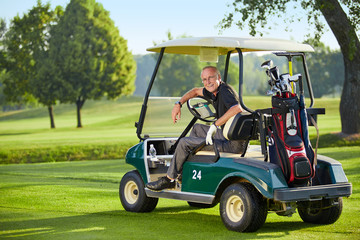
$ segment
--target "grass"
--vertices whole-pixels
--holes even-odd
[[[83,128],[76,128],[76,108],[72,105],[63,105],[55,106],[54,110],[55,114],[56,129],[50,129],[49,118],[46,108],[30,109],[0,114],[0,163],[20,163],[43,162],[66,161],[89,159],[106,159],[123,158],[128,148],[137,142],[136,131],[134,124],[138,119],[141,105],[141,99],[133,97],[131,98],[122,98],[117,101],[90,101],[86,102],[82,110]]]
[[[48,162],[44,163],[0,165],[0,239],[168,239],[174,237],[181,239],[333,239],[360,239],[360,156],[360,147],[352,142],[344,143],[345,147],[319,148],[319,153],[339,160],[353,186],[352,197],[344,199],[344,207],[342,215],[336,223],[322,226],[303,223],[298,214],[294,214],[292,218],[282,217],[270,212],[264,225],[257,233],[238,233],[228,231],[222,223],[219,214],[219,206],[209,209],[197,209],[189,207],[186,202],[166,199],[160,199],[157,207],[152,213],[142,214],[126,212],[121,206],[118,195],[118,188],[121,177],[133,168],[121,160],[127,148],[137,142],[134,125],[138,118],[142,100],[138,98],[123,98],[117,101],[86,101],[82,114],[84,128],[76,129],[75,105],[61,105],[55,107],[56,129],[49,129],[49,122],[46,108],[33,109],[0,114],[0,163],[23,162]],[[320,116],[318,120],[322,137],[340,131],[340,119],[338,111],[339,99],[320,99],[316,101],[316,107],[325,107],[328,115]],[[253,109],[267,107],[268,98],[248,97],[249,102],[254,103]],[[310,129],[311,137],[315,135],[315,130]],[[87,160],[111,158],[116,160]]]
[[[183,201],[160,199],[157,207],[152,213],[134,213],[126,212],[121,206],[118,195],[118,188],[121,177],[133,167],[125,164],[123,160],[108,160],[6,165],[0,166],[0,239],[169,239],[172,235],[179,239],[308,239],[360,239],[360,164],[360,147],[346,147],[342,148],[327,148],[319,149],[320,153],[340,160],[349,179],[353,186],[353,195],[349,198],[344,199],[344,208],[340,219],[332,225],[315,225],[303,223],[297,213],[290,217],[282,217],[270,212],[263,227],[255,233],[239,233],[228,231],[222,223],[219,213],[219,206],[209,209],[198,209],[190,207]]]
[[[128,148],[138,141],[134,124],[138,120],[142,102],[142,98],[134,97],[125,97],[115,101],[86,101],[82,111],[83,128],[76,128],[76,111],[75,105],[65,104],[54,106],[56,129],[50,129],[47,109],[43,107],[39,108],[0,113],[0,163],[22,163],[68,161],[81,160],[123,158]],[[360,139],[349,141],[339,137],[332,133],[340,131],[339,99],[316,99],[315,107],[326,107],[326,115],[318,115],[318,122],[320,129],[320,147],[335,146],[360,146]],[[244,98],[251,109],[256,109],[270,107],[270,97],[259,97],[249,96]],[[311,126],[310,131],[310,137],[314,146],[316,139],[316,130]]]

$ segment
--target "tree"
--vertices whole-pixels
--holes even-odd
[[[31,90],[31,94],[42,104],[46,106],[48,109],[50,120],[50,124],[51,128],[55,128],[55,123],[53,111],[53,106],[59,98],[59,90],[53,76],[53,70],[47,58],[49,51],[50,30],[52,25],[57,23],[59,21],[59,17],[64,13],[61,7],[56,7],[55,11],[50,11],[50,3],[42,6],[39,0],[37,6],[30,10],[26,19],[24,16],[24,21],[31,26],[31,43],[33,46],[33,56],[35,63],[35,72],[29,80],[29,85]]]
[[[155,64],[156,64],[156,59],[154,59],[153,54],[147,54],[145,55],[135,55],[134,58],[136,62],[137,65],[136,76],[135,84],[136,88],[134,94],[134,95],[139,96],[144,96],[145,94],[153,72]]]
[[[29,101],[32,97],[29,91],[29,80],[34,71],[34,62],[29,38],[31,26],[26,26],[26,22],[17,15],[11,22],[9,30],[6,33],[2,42],[3,43],[4,59],[2,64],[9,76],[3,79],[4,88],[3,90],[7,101],[16,103]]]
[[[109,16],[109,12],[104,10],[103,6],[93,0],[71,0],[66,9],[58,24],[52,28],[51,34],[49,59],[55,72],[54,77],[59,84],[61,94],[60,101],[65,102],[76,103],[77,109],[77,127],[82,127],[81,118],[81,109],[87,99],[98,99],[105,95],[111,100],[121,95],[131,94],[134,90],[134,83],[135,79],[136,65],[132,55],[127,48],[127,42],[120,35],[118,30]]]
[[[0,74],[6,67],[6,53],[3,44],[3,39],[7,30],[6,25],[6,23],[4,19],[0,18]]]
[[[334,95],[339,94],[341,90],[343,85],[344,67],[343,62],[338,60],[342,57],[340,50],[332,50],[328,47],[326,47],[322,42],[315,47],[315,52],[307,54],[307,63],[309,71],[311,74],[311,79],[313,92],[315,97],[319,98],[325,95]],[[302,61],[299,61],[294,64],[295,69],[303,69],[302,65]],[[309,44],[313,45],[311,39]]]
[[[162,96],[181,96],[193,87],[197,86],[201,83],[200,79],[201,65],[197,56],[189,55],[169,54],[165,54],[163,58],[160,68],[159,68],[154,86],[155,87],[154,92]],[[175,39],[174,38],[169,30],[167,33],[167,41]],[[159,54],[153,54],[153,56],[156,60],[158,58]],[[178,38],[182,38],[187,37],[184,35]]]
[[[50,10],[50,4],[42,5],[40,0],[36,6],[32,8],[29,12],[22,17],[17,16],[12,20],[10,28],[5,37],[4,44],[6,48],[6,59],[5,66],[8,76],[4,80],[4,92],[8,100],[14,102],[21,102],[36,98],[41,103],[48,107],[50,119],[51,128],[55,128],[54,118],[52,108],[56,100],[56,91],[50,91],[44,77],[38,74],[44,63],[42,58],[48,53],[49,30],[53,24],[57,22],[58,16],[62,13],[60,6],[54,11]]]
[[[164,58],[158,72],[157,76],[157,80],[155,83],[156,88],[162,96],[181,96],[193,87],[197,86],[199,87],[201,83],[200,77],[201,67],[198,60],[197,56],[187,56],[175,54],[167,54]]]
[[[342,132],[346,134],[360,133],[360,42],[357,34],[360,24],[360,2],[348,0],[317,0],[313,1],[307,0],[296,1],[292,0],[270,1],[254,0],[250,1],[244,0],[235,0],[232,5],[234,11],[227,14],[220,24],[223,29],[230,27],[234,22],[234,15],[241,14],[241,19],[236,21],[235,24],[242,29],[247,24],[250,29],[250,34],[254,36],[258,33],[257,26],[264,28],[268,25],[267,20],[271,17],[283,17],[288,8],[303,8],[307,13],[308,23],[316,28],[314,39],[319,39],[323,32],[325,24],[320,20],[322,15],[338,41],[343,56],[344,66],[344,82],[340,105],[340,111],[342,127]],[[293,22],[295,17],[287,15],[285,21]],[[342,9],[346,6],[348,14]],[[271,23],[269,28],[274,27]]]

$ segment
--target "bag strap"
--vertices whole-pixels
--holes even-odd
[[[317,165],[317,153],[319,138],[319,130],[316,122],[312,116],[310,114],[309,116],[310,120],[313,125],[315,128],[317,133],[317,137],[315,149],[314,164],[316,167]]]

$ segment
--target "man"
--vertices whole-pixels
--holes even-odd
[[[167,173],[167,176],[161,178],[157,181],[151,182],[145,185],[147,188],[158,191],[167,188],[171,188],[175,187],[175,180],[181,172],[183,164],[193,149],[205,140],[207,145],[204,150],[212,149],[213,140],[215,141],[219,151],[225,152],[240,153],[244,150],[244,141],[230,141],[224,138],[221,127],[233,116],[243,111],[238,99],[236,92],[228,85],[221,81],[220,73],[215,66],[206,66],[201,73],[201,77],[204,87],[198,88],[194,88],[182,96],[180,101],[176,102],[172,112],[172,119],[175,124],[181,116],[181,108],[184,103],[190,99],[198,96],[202,96],[213,103],[216,113],[217,120],[210,126],[199,124],[195,124],[191,132],[189,137],[185,137],[180,140],[176,148]]]

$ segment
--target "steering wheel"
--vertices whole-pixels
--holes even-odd
[[[215,114],[211,108],[210,107],[211,105],[213,109],[214,109],[211,102],[201,96],[198,96],[198,97],[190,99],[187,102],[187,106],[190,112],[196,118],[205,122],[215,122],[217,119]],[[199,102],[199,101],[195,104],[193,104],[190,102],[196,100],[196,98],[200,98],[204,100],[204,101]]]

